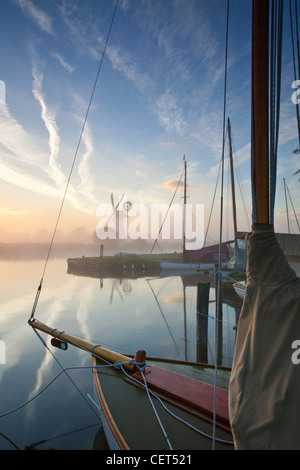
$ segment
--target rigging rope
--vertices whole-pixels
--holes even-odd
[[[293,25],[292,16],[292,11],[291,0],[289,0],[290,20],[291,35],[292,47],[293,62],[294,72],[294,79],[296,82],[297,78],[296,65],[294,39]],[[298,13],[297,4],[296,0],[295,0],[296,22],[297,47],[298,63],[298,78],[300,81],[300,60],[299,49],[298,28]],[[297,100],[295,107],[296,109],[296,114],[298,133],[299,147],[300,149],[300,126],[299,105]]]
[[[216,441],[226,444],[231,445],[234,443],[216,437],[214,430],[211,436],[196,428],[188,422],[179,417],[169,410],[166,406],[152,390],[148,388],[148,384],[143,372],[149,366],[145,363],[137,363],[135,359],[131,359],[128,363],[123,363],[119,362],[111,363],[103,358],[94,353],[92,354],[106,364],[99,366],[80,366],[64,368],[54,356],[54,358],[58,363],[62,370],[54,379],[35,396],[19,407],[4,414],[0,415],[0,418],[12,413],[25,406],[38,396],[44,391],[61,375],[65,372],[77,389],[78,388],[67,372],[68,370],[79,369],[92,369],[90,368],[102,369],[112,367],[122,370],[125,375],[140,385],[143,385],[147,392],[148,397],[153,408],[156,417],[169,447],[172,451],[172,446],[165,430],[156,410],[153,402],[150,396],[151,395],[157,399],[168,413],[176,419],[180,421],[201,435],[212,440],[215,446]],[[134,364],[140,371],[144,381],[144,384],[133,377],[128,375],[124,368],[125,364]],[[65,340],[82,350],[89,352],[85,347],[74,342],[69,339],[64,338],[62,331],[59,336],[60,338]],[[38,337],[50,352],[52,354],[42,337],[35,331]],[[79,390],[78,390],[81,395],[84,394]],[[87,394],[89,398],[89,394]]]
[[[218,183],[221,167],[222,162],[220,161],[219,167],[218,174],[215,187],[213,198],[211,206],[210,214],[208,220],[206,231],[205,233],[203,246],[206,246],[207,236],[208,238],[208,232],[211,220],[213,208],[215,200],[216,192],[217,191]]]
[[[41,279],[34,302],[30,319],[31,322],[38,303],[44,277],[52,249],[55,237],[65,201],[71,178],[73,172],[79,149],[93,98],[96,87],[102,66],[108,42],[118,6],[119,0],[116,0],[115,6],[109,30],[95,80],[80,134],[73,161],[60,207],[46,259]],[[227,15],[226,38],[225,72],[224,101],[223,141],[222,158],[222,169],[224,164],[225,131],[226,98],[227,72],[228,33],[229,13],[229,0],[227,0]],[[217,357],[217,350],[216,348],[215,362],[215,381],[214,404],[213,433],[213,449],[215,446],[215,442],[220,441],[216,437],[216,378],[218,362]],[[221,206],[220,245],[221,248],[222,234],[222,225],[223,187],[223,171],[222,173]],[[64,369],[54,355],[53,356],[62,369],[61,373],[59,375],[64,372],[82,395],[82,394],[70,376],[66,372],[67,369]],[[183,175],[182,175],[178,183],[172,200],[169,206],[169,209],[172,203]],[[148,388],[144,378],[147,393],[151,402],[150,393],[151,392]],[[49,349],[38,333],[34,330],[46,347]],[[217,330],[216,346],[218,342],[218,327]],[[219,260],[221,259],[221,249],[220,247]],[[167,435],[165,434],[167,440],[170,447],[171,448]],[[219,321],[219,316],[217,313],[217,321]],[[151,251],[152,251],[157,240],[156,240]],[[161,228],[158,235],[160,234],[162,227]]]
[[[277,160],[278,142],[279,129],[280,111],[281,79],[281,68],[282,46],[282,29],[283,7],[282,0],[272,0],[271,9],[271,30],[270,65],[270,223],[274,225],[274,213],[276,189]]]
[[[237,176],[238,183],[240,192],[240,195],[244,209],[244,216],[247,222],[249,228],[248,232],[252,231],[251,230],[251,224],[250,215],[249,217],[250,212],[249,208],[247,205],[246,195],[245,194],[240,170],[240,166],[242,162],[240,163],[238,160],[238,153],[236,150],[236,146],[234,136],[232,132],[231,134],[231,138],[232,142],[233,152],[235,164],[235,176]]]
[[[222,160],[221,183],[221,200],[220,223],[219,255],[219,268],[221,265],[221,250],[222,242],[223,208],[224,164],[225,143],[226,125],[226,107],[227,85],[227,68],[228,48],[229,26],[229,0],[227,0],[227,8],[226,31],[225,61],[224,96],[223,119],[223,132],[222,155],[221,162]],[[212,448],[215,449],[216,435],[216,406],[217,384],[218,358],[219,329],[217,325],[216,326],[215,333],[215,363],[214,386],[214,402],[213,425],[213,443]],[[221,307],[221,295],[218,295],[218,302],[216,310],[216,325],[219,324],[220,313]],[[218,278],[218,292],[221,293],[222,281],[222,276],[220,271]]]
[[[168,209],[165,215],[164,219],[162,223],[155,241],[151,249],[150,254],[152,254],[152,252],[156,244],[162,229],[167,216],[174,199],[177,192],[178,188],[183,176],[184,172],[183,171],[180,178],[178,181],[175,191],[171,200],[169,204]]]
[[[296,221],[296,222],[300,233],[300,227],[296,212],[294,207],[292,199],[290,193],[288,186],[286,185],[287,192],[289,196],[290,201],[292,206],[293,211]]]
[[[121,367],[124,374],[139,385],[143,385],[145,389],[153,407],[155,406],[150,398],[150,394],[151,395],[156,398],[164,409],[174,418],[204,437],[212,440],[215,439],[215,441],[228,445],[233,445],[233,441],[228,441],[220,438],[216,438],[200,430],[182,418],[181,418],[171,411],[165,404],[161,398],[157,395],[149,388],[145,377],[142,370],[140,371],[144,381],[144,385],[140,381],[129,375],[127,373],[123,367]],[[162,428],[162,430],[169,446],[171,449],[171,444],[167,435],[163,427],[160,418],[158,421]],[[156,415],[156,410],[155,413]]]
[[[77,157],[88,117],[96,88],[103,63],[108,43],[111,33],[117,10],[119,2],[119,0],[116,1],[111,21],[104,47],[101,57],[96,76],[89,101],[81,130],[78,141],[73,160],[66,185],[61,204],[58,213],[57,219],[54,228],[48,251],[45,262],[40,283],[37,292],[33,306],[32,312],[30,318],[33,318],[38,302],[41,290],[44,277],[50,256],[58,226],[61,216],[67,193]]]
[[[70,370],[79,370],[102,369],[114,367],[114,368],[121,369],[123,373],[133,381],[144,387],[147,392],[148,397],[151,403],[159,424],[161,427],[170,449],[173,450],[169,439],[156,410],[153,402],[150,396],[151,395],[158,400],[161,405],[171,416],[184,424],[199,434],[209,439],[213,439],[213,437],[197,428],[171,411],[165,404],[148,386],[147,381],[143,373],[146,366],[145,363],[137,363],[133,360],[129,363],[134,363],[139,369],[143,378],[144,383],[141,382],[129,375],[127,373],[123,366],[126,364],[122,363],[115,363],[113,364],[106,361],[102,358],[100,360],[107,363],[99,366],[73,366],[64,368],[40,391],[26,402],[16,408],[1,414],[0,418],[7,416],[19,410],[27,405],[38,397],[45,391],[64,373]],[[228,445],[232,445],[233,441],[228,441],[220,438],[216,438],[216,441]],[[20,450],[15,444],[2,433],[0,431],[0,435],[9,441],[16,449]],[[98,409],[97,405],[87,392],[87,395]],[[47,440],[47,441],[59,438],[59,435]],[[34,444],[36,445],[46,442],[45,440]],[[87,427],[93,427],[99,425],[98,423]],[[83,427],[79,430],[85,429]]]
[[[90,408],[96,415],[98,417],[94,410],[91,406],[89,402],[90,401],[87,401],[83,393],[72,378],[68,373],[66,369],[63,368],[63,367],[57,358],[52,352],[49,348],[46,343],[38,332],[34,327],[33,329],[34,331],[38,337],[55,360],[61,369],[72,383],[76,389],[82,397],[86,402]]]
[[[282,0],[272,0],[270,11],[271,26],[270,39],[270,64],[269,77],[270,85],[269,89],[270,109],[269,132],[270,132],[269,153],[270,177],[269,201],[270,219],[270,223],[274,224],[274,214],[276,183],[277,159],[280,109],[281,79],[282,47],[282,30],[283,8]],[[253,185],[252,186],[253,223],[256,223],[256,204],[255,189]],[[252,181],[254,181],[254,168],[252,164]],[[253,108],[252,110],[252,130],[253,128]],[[251,159],[253,160],[253,152]]]

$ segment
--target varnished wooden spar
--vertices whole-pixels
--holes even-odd
[[[144,375],[148,387],[154,391],[160,398],[179,408],[181,412],[186,413],[194,419],[198,419],[202,422],[211,423],[214,410],[214,387],[208,383],[202,381],[200,377],[196,378],[195,371],[190,375],[189,368],[197,366],[201,369],[206,367],[197,363],[188,363],[180,361],[171,361],[171,369],[166,368],[166,361],[164,367],[160,366],[162,359],[158,360],[147,358],[148,368],[144,370],[143,377],[135,364],[146,363],[146,352],[141,350],[137,352],[132,363],[132,356],[125,356],[92,343],[65,332],[47,326],[34,319],[28,322],[34,328],[86,351],[93,355],[93,369],[94,381],[105,424],[105,433],[111,448],[124,450],[129,449],[127,438],[134,447],[136,442],[132,440],[132,436],[122,419],[124,419],[123,396],[132,397],[132,401],[126,402],[129,406],[129,410],[136,410],[140,402],[144,403],[142,397],[144,393],[140,396],[126,388],[125,383],[130,388],[134,385],[139,389],[139,383],[144,385]],[[231,435],[228,412],[228,389],[217,387],[216,404],[216,412],[217,424],[220,430]],[[124,375],[119,370],[109,369],[114,372],[103,372],[97,367],[103,365],[103,360],[112,364],[122,363],[130,372],[124,380]],[[112,399],[110,391],[107,387],[107,378],[112,376],[120,380],[117,395],[117,401]],[[172,370],[174,363],[179,364],[179,371]],[[122,404],[121,409],[116,409],[119,405],[120,400]],[[145,421],[145,433],[148,428]],[[127,418],[130,420],[130,413]],[[181,445],[181,441],[176,445]]]
[[[102,346],[94,344],[90,342],[77,337],[66,332],[51,328],[43,324],[36,320],[34,320],[30,323],[32,327],[52,336],[55,338],[61,339],[72,345],[85,350],[113,364],[117,362],[121,362],[127,370],[133,371],[135,366],[131,363],[127,363],[131,361],[131,358],[126,356],[102,347]]]
[[[209,414],[213,413],[213,405],[214,387],[210,385],[166,369],[161,367],[152,365],[145,373],[148,386],[158,391],[163,392],[167,396],[174,398],[179,402],[184,403],[195,409],[202,410]],[[56,338],[61,339],[72,345],[91,353],[96,356],[112,364],[120,362],[128,370],[132,373],[134,378],[143,383],[143,380],[140,373],[132,362],[132,357],[123,355],[94,344],[71,334],[49,327],[35,320],[30,323],[32,327],[37,329]],[[217,418],[229,424],[227,396],[227,390],[217,387]],[[144,363],[146,360],[146,352],[142,350],[136,352],[134,363]]]
[[[253,0],[252,69],[252,140],[253,176],[255,196],[256,218],[256,223],[260,223],[269,224],[269,139],[268,135],[269,123],[268,119],[269,93],[268,83],[269,77],[268,43],[269,39],[269,0]]]

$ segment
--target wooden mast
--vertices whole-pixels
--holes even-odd
[[[255,223],[268,224],[270,220],[269,199],[269,121],[268,117],[269,93],[269,0],[253,0],[253,18],[252,51],[252,159],[253,177],[256,217]]]
[[[230,161],[231,182],[232,197],[233,215],[234,235],[235,243],[236,249],[237,247],[237,226],[236,205],[235,189],[234,172],[233,159],[232,148],[231,127],[230,123],[230,119],[228,117],[228,133],[229,141]]]
[[[185,252],[185,239],[186,221],[186,209],[187,191],[186,193],[187,185],[187,163],[184,155],[183,159],[184,161],[184,206],[183,211],[184,209],[183,216],[183,258],[184,260]]]

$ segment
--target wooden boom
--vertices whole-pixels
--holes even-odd
[[[130,363],[132,359],[126,356],[110,350],[103,347],[82,339],[78,337],[56,329],[51,328],[43,324],[36,320],[30,322],[32,327],[50,335],[54,337],[62,340],[70,344],[79,348],[87,351],[113,364],[119,362],[123,364],[126,369],[133,371],[134,369],[134,364]]]

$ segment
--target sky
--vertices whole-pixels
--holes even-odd
[[[116,5],[115,0],[1,0],[0,101],[0,241],[48,241],[53,232],[63,200],[56,240],[73,241],[78,235],[88,243],[99,222],[98,208],[111,203],[111,193],[116,203],[123,194],[133,204],[170,204],[183,169],[183,155],[187,162],[188,203],[204,205],[204,226],[207,227],[215,191],[216,195],[209,237],[212,243],[218,238],[220,188],[216,186],[222,153],[227,0],[119,0],[104,57],[103,52]],[[226,100],[226,119],[230,118],[232,133],[236,179],[236,192],[239,230],[251,230],[250,150],[251,146],[250,111],[251,89],[251,0],[230,0]],[[293,63],[288,4],[284,0],[283,55],[280,129],[278,155],[277,201],[275,211],[275,230],[288,232],[283,185],[285,179],[295,209],[300,219],[300,181],[294,173],[300,166],[300,157],[292,153],[298,146],[296,111],[292,101]],[[101,68],[81,140],[80,136],[102,56]],[[229,207],[224,224],[229,237],[233,227]],[[228,145],[226,145],[224,182],[228,181]],[[180,190],[173,200],[179,204],[183,203]],[[291,230],[296,233],[296,224],[291,221]],[[231,200],[227,192],[224,201]]]

